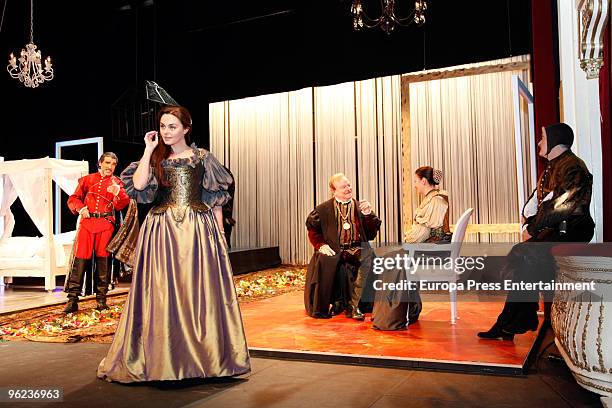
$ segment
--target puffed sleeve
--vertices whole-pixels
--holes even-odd
[[[133,177],[138,167],[139,162],[132,162],[126,169],[122,171],[120,178],[124,186],[125,191],[131,199],[135,199],[137,203],[146,204],[151,203],[154,201],[158,188],[158,182],[156,179],[152,168],[149,169],[149,178],[146,187],[142,190],[137,190],[134,186]]]
[[[318,250],[321,246],[325,244],[325,240],[323,236],[320,218],[318,213],[315,208],[308,216],[306,221],[306,225],[308,232],[308,237],[315,250]]]
[[[445,199],[440,196],[435,196],[430,202],[423,210],[422,214],[418,215],[416,218],[416,222],[425,226],[429,228],[438,228],[443,226],[445,215],[448,209],[448,205]]]
[[[222,206],[228,202],[231,196],[228,190],[233,181],[233,178],[224,166],[209,152],[207,152],[203,159],[204,172],[202,184],[203,188],[202,195],[202,201],[211,207]]]
[[[440,196],[436,196],[415,216],[415,222],[412,226],[411,230],[406,235],[405,241],[409,243],[418,243],[423,242],[429,238],[431,229],[443,226],[446,213],[448,209],[448,204],[445,199]]]

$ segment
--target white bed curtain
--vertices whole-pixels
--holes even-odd
[[[0,163],[0,174],[3,178],[3,192],[0,210],[0,214],[4,219],[4,229],[1,234],[3,239],[11,236],[14,225],[14,219],[10,207],[19,196],[24,208],[41,234],[45,237],[53,232],[49,228],[50,223],[49,216],[49,205],[51,198],[45,181],[48,176],[59,185],[62,190],[69,194],[73,193],[78,183],[78,178],[87,172],[87,163],[64,160],[46,158],[42,159],[9,161]]]
[[[4,239],[12,236],[15,223],[14,217],[10,208],[10,207],[17,197],[17,193],[12,187],[11,181],[7,175],[0,176],[2,183],[2,198],[0,202],[0,216],[2,220],[2,226],[0,239]]]
[[[4,226],[6,225],[5,217],[7,215],[1,212],[1,208],[3,208],[2,203],[4,199],[4,176],[0,176],[0,240],[2,240],[4,230],[5,230]],[[0,162],[4,162],[4,157],[0,156]],[[14,218],[13,221],[14,223]],[[11,230],[12,232],[12,227]]]

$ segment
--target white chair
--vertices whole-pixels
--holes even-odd
[[[455,260],[459,257],[461,248],[469,220],[473,212],[473,208],[468,208],[459,218],[456,224],[450,244],[437,244],[433,243],[411,244],[407,246],[410,258],[415,260],[415,252],[427,254],[427,252],[450,252],[447,256],[452,259],[453,265],[455,265]],[[407,279],[413,281],[418,278],[418,280],[426,280],[430,282],[447,282],[456,284],[460,275],[453,269],[448,269],[443,267],[439,263],[435,265],[429,265],[425,268],[420,265],[407,271]],[[456,290],[449,289],[451,308],[451,324],[456,324],[457,316],[457,295]]]

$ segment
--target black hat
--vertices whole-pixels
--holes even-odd
[[[558,145],[566,145],[570,148],[573,143],[574,137],[573,131],[570,126],[564,123],[559,123],[551,125],[545,127],[545,130],[547,138],[547,147],[548,149],[547,154],[550,153],[551,149]]]

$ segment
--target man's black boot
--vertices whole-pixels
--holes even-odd
[[[83,281],[89,260],[78,258],[74,258],[72,268],[67,278],[67,282],[65,286],[65,290],[68,294],[68,302],[64,310],[64,314],[73,313],[78,311],[78,297],[82,289]]]
[[[109,261],[109,257],[96,257],[96,273],[95,271],[96,294],[97,310],[104,310],[108,308],[106,301],[106,296],[108,289],[108,279],[110,275],[109,270],[110,263]]]

